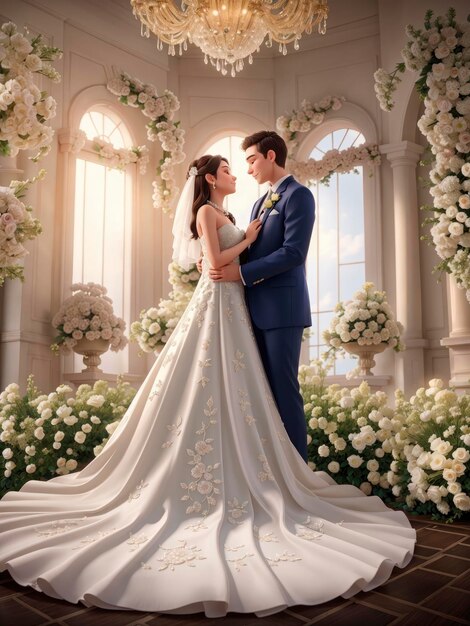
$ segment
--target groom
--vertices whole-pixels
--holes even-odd
[[[287,150],[285,142],[277,133],[270,131],[261,131],[245,138],[242,145],[248,165],[248,171],[260,185],[268,181],[271,189],[254,204],[250,219],[260,218],[262,222],[261,231],[255,242],[250,246],[242,266],[233,263],[210,271],[211,278],[217,281],[242,281],[245,286],[246,299],[263,364],[278,408],[288,435],[302,457],[307,461],[306,422],[297,378],[303,329],[311,325],[311,314],[305,272],[305,264],[315,217],[314,199],[309,189],[299,184],[285,169]]]

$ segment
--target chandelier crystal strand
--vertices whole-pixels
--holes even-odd
[[[157,48],[161,51],[163,42],[168,45],[168,52],[171,56],[182,55],[187,48],[187,41],[198,46],[204,54],[204,62],[212,65],[225,76],[229,70],[233,77],[244,68],[244,59],[248,58],[248,63],[252,65],[254,52],[258,51],[266,37],[266,47],[271,47],[273,41],[279,44],[279,50],[282,55],[287,55],[287,44],[294,43],[294,49],[299,50],[299,42],[303,33],[311,34],[313,27],[318,24],[318,31],[323,35],[326,31],[326,22],[328,14],[327,0],[130,0],[135,17],[141,21],[141,34],[148,37],[151,30],[157,37]]]

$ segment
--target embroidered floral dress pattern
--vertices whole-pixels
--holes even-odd
[[[265,615],[294,604],[321,604],[352,589],[367,591],[384,582],[388,566],[408,564],[416,535],[403,514],[387,509],[379,499],[370,499],[352,485],[338,485],[323,472],[313,472],[293,450],[281,420],[252,335],[253,331],[240,281],[226,284],[210,281],[206,254],[202,274],[190,303],[159,354],[124,418],[100,453],[82,470],[47,481],[30,481],[18,492],[9,492],[0,502],[0,571],[7,568],[20,582],[70,602],[152,612],[207,613],[216,618],[230,611]],[[239,243],[245,234],[228,223],[218,231],[221,250]],[[367,559],[360,558],[364,546],[371,546]]]

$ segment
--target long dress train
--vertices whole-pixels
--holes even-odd
[[[190,304],[103,452],[81,471],[44,482],[31,480],[18,492],[8,492],[0,502],[0,571],[7,569],[18,583],[32,587],[54,597],[104,608],[183,613],[204,611],[209,617],[223,616],[229,611],[266,615],[296,604],[313,605],[374,588],[388,579],[394,566],[404,567],[411,559],[416,536],[403,513],[389,510],[378,497],[367,497],[354,486],[339,485],[325,473],[311,471],[289,441],[263,371],[240,283],[212,283],[206,265]],[[234,245],[243,238],[243,231],[228,223],[218,230],[222,250]]]

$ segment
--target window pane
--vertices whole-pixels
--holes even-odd
[[[126,322],[128,334],[131,321],[129,301],[131,244],[132,174],[117,170],[108,169],[105,164],[78,158],[76,164],[72,282],[95,282],[103,285],[107,288],[109,297],[113,300],[113,308],[116,315],[123,318]],[[89,139],[99,135],[111,141],[115,147],[124,147],[127,130],[119,119],[98,110],[90,110],[82,118],[80,126]],[[106,373],[121,374],[128,371],[128,347],[116,353],[109,351],[102,357],[102,368]],[[75,354],[73,370],[77,372],[82,371],[83,359]]]
[[[307,276],[313,317],[317,325],[316,336],[310,339],[310,357],[315,358],[326,350],[326,346],[322,345],[322,332],[328,327],[338,301],[350,299],[353,293],[362,286],[365,279],[364,223],[363,188],[363,172],[360,166],[358,173],[335,174],[331,177],[329,186],[317,184],[311,186],[316,202],[316,222],[307,262]],[[342,150],[364,142],[364,136],[354,129],[339,129],[325,136],[311,152],[310,158],[322,158],[323,153],[332,148]],[[343,374],[355,367],[356,361],[349,356],[345,358],[337,358],[334,374]]]
[[[365,266],[363,262],[358,264],[342,265],[339,267],[340,273],[340,300],[344,301],[351,299],[355,291],[360,290],[365,280]]]

